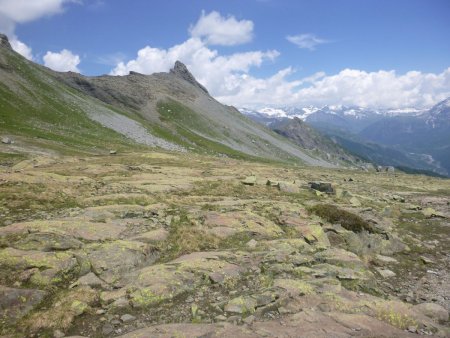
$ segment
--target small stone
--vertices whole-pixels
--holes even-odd
[[[254,186],[256,183],[256,176],[249,176],[247,177],[243,180],[240,182],[245,185]]]
[[[389,278],[394,277],[396,276],[395,272],[392,271],[388,269],[376,269],[379,274],[384,278]]]
[[[417,333],[417,328],[414,326],[408,326],[407,331],[413,333]]]
[[[213,319],[217,322],[220,322],[228,320],[227,319],[227,317],[223,315],[219,315],[217,316]]]
[[[65,335],[62,331],[58,330],[55,330],[53,334],[54,338],[61,338],[65,337]]]
[[[427,257],[423,256],[420,257],[423,263],[426,264],[433,264],[434,262],[433,260]]]
[[[113,327],[110,323],[106,323],[102,328],[102,333],[104,336],[108,336],[112,333],[114,332],[114,328]]]
[[[131,322],[136,320],[136,317],[133,316],[129,314],[125,314],[120,317],[120,318],[123,323],[126,323]]]
[[[209,278],[212,283],[220,284],[223,283],[224,279],[225,279],[224,275],[220,273],[215,272],[210,274],[209,273]]]
[[[110,155],[114,155],[118,153],[117,152],[116,150],[110,150],[109,153]]]
[[[389,264],[393,263],[394,264],[399,262],[394,258],[387,256],[381,255],[377,254],[379,255],[376,255],[374,260],[378,265]]]
[[[114,319],[110,321],[111,324],[115,326],[117,326],[121,324],[121,323],[118,319]]]
[[[225,312],[233,313],[238,314],[250,314],[254,312],[257,305],[257,301],[252,298],[248,297],[239,297],[231,300],[224,308]]]
[[[8,137],[2,137],[1,142],[4,144],[11,144],[12,142],[12,140]]]
[[[73,301],[70,307],[73,312],[76,315],[74,316],[78,316],[82,314],[88,309],[88,305],[84,302],[83,302],[76,300],[74,301]]]
[[[129,306],[130,305],[128,300],[125,298],[120,298],[116,300],[111,304],[112,309],[113,308],[117,308],[115,309],[121,308],[125,308]]]
[[[361,206],[361,202],[356,197],[353,197],[350,199],[350,203],[353,205],[351,206],[359,207]]]
[[[393,195],[392,198],[395,202],[396,201],[403,203],[405,202],[405,198],[401,196],[397,195]]]
[[[249,315],[251,316],[246,317],[243,321],[245,324],[250,325],[254,322],[256,318],[255,317],[254,315]]]
[[[428,218],[437,217],[445,218],[445,215],[444,215],[440,212],[437,211],[432,208],[429,207],[422,210],[423,215]]]
[[[252,239],[246,243],[246,246],[251,249],[255,249],[258,243],[255,239]]]
[[[97,316],[98,315],[101,315],[107,312],[103,309],[100,309],[96,311]]]

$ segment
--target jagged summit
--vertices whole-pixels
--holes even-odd
[[[170,73],[180,77],[197,87],[204,91],[206,93],[208,93],[207,89],[197,81],[187,68],[182,62],[178,61],[176,61],[174,66],[170,71]]]
[[[4,47],[10,49],[12,49],[11,45],[8,38],[5,34],[0,33],[0,47]]]

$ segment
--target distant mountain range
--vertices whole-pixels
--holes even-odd
[[[447,177],[450,173],[450,97],[428,110],[411,108],[405,109],[370,109],[352,106],[292,107],[265,108],[254,110],[243,108],[239,109],[243,114],[269,127],[274,128],[282,121],[288,121],[297,118],[316,128],[339,144],[350,152],[376,164],[385,165],[392,165],[407,170],[430,171]]]

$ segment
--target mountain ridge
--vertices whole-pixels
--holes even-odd
[[[222,156],[245,157],[269,161],[295,162],[328,167],[339,165],[339,163],[331,163],[286,139],[243,116],[233,107],[223,105],[209,95],[207,89],[198,83],[182,62],[176,62],[170,73],[158,73],[147,75],[132,72],[125,76],[112,76],[106,75],[91,77],[72,72],[57,72],[27,60],[12,50],[5,35],[0,52],[0,70],[1,74],[0,89],[3,93],[0,105],[4,107],[2,114],[7,124],[0,125],[0,133],[22,139],[30,144],[46,147],[50,146],[61,151],[70,146],[70,151],[93,151],[115,147],[131,149],[133,144],[161,147],[168,150],[191,151]],[[95,140],[99,133],[104,134],[99,143]]]

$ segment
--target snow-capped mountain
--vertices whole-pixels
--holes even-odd
[[[256,117],[268,124],[286,118],[292,119],[296,117],[302,120],[313,124],[322,123],[333,124],[353,131],[357,131],[363,129],[369,124],[384,117],[401,116],[417,116],[423,114],[427,110],[413,108],[395,109],[372,109],[354,106],[334,105],[328,105],[321,107],[308,106],[306,107],[266,107],[261,109],[255,110],[244,108],[239,109],[244,115]]]
[[[400,109],[371,109],[354,106],[334,105],[329,105],[321,107],[272,107],[255,110],[240,109],[241,112],[251,118],[272,128],[281,121],[298,118],[304,121],[329,136],[338,136],[342,141],[341,146],[351,145],[347,149],[364,157],[366,155],[367,141],[371,144],[397,151],[394,160],[385,148],[368,149],[377,153],[378,158],[382,158],[384,166],[392,161],[391,165],[395,165],[432,170],[448,176],[450,172],[450,97],[429,109],[406,108]],[[424,156],[428,156],[433,159],[433,164],[429,166],[420,159]],[[406,160],[399,164],[394,161],[399,159],[398,152],[401,151]]]

